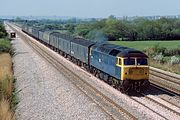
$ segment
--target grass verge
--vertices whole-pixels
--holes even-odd
[[[14,113],[15,107],[19,101],[18,98],[17,94],[16,94],[14,86],[15,80],[13,76],[12,67],[11,55],[7,53],[2,53],[4,54],[0,54],[0,120],[15,120],[15,116]]]
[[[2,101],[1,99],[0,106],[0,116],[1,120],[15,120],[15,117],[14,112],[13,114],[10,108],[9,101],[8,101],[4,99]]]

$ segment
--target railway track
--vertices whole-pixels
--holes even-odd
[[[157,94],[159,98],[177,107],[180,107],[180,103],[179,105],[180,100],[180,96],[177,94],[173,92],[158,86],[153,84],[151,84],[151,88],[143,94],[151,95],[155,93],[156,93],[156,96]]]
[[[162,97],[159,98],[174,106],[178,108],[180,108],[180,106],[175,104],[172,102],[171,102],[168,100]]]
[[[175,105],[170,103],[170,102],[165,100],[161,98],[159,99],[151,96],[145,95],[147,94],[142,94],[145,98],[153,102],[166,109],[169,111],[173,112],[171,113],[175,113],[175,114],[180,116],[180,108],[179,107]],[[159,101],[161,101],[160,99],[164,100],[163,101],[164,103],[164,101],[167,102],[167,106],[163,104]],[[170,105],[174,107],[169,107]]]
[[[171,73],[165,71],[150,67],[150,79],[149,79],[151,83],[158,86],[173,92],[179,95],[180,95],[180,75],[171,74]]]
[[[120,106],[112,100],[99,91],[94,87],[90,84],[82,79],[81,77],[74,73],[75,72],[65,66],[60,62],[53,56],[44,49],[31,40],[30,39],[28,36],[22,33],[21,33],[17,30],[11,26],[9,25],[14,31],[16,31],[25,42],[27,44],[33,48],[35,52],[36,52],[42,57],[49,63],[54,66],[57,70],[64,74],[75,86],[85,94],[92,100],[106,113],[113,119],[115,120],[118,119],[130,119],[135,120],[138,119],[126,110]]]
[[[169,101],[166,101],[160,98],[159,99],[152,96],[149,96],[145,94],[139,94],[139,96],[137,97],[131,97],[131,99],[132,99],[140,104],[144,106],[148,109],[152,111],[157,114],[163,118],[167,120],[169,120],[171,116],[173,116],[177,118],[180,118],[180,108],[177,106],[173,104],[169,103]],[[163,112],[159,109],[163,108],[166,111],[164,112],[163,110]]]

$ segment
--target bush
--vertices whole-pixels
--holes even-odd
[[[180,55],[180,48],[175,48],[171,49],[167,49],[164,51],[164,55],[167,56],[173,56]]]
[[[10,52],[11,48],[11,44],[9,40],[5,39],[1,40],[0,38],[0,53],[6,52]]]
[[[171,65],[178,64],[180,61],[178,57],[174,56],[172,56],[170,62]]]
[[[156,54],[162,53],[163,55],[164,53],[166,49],[167,48],[159,46],[159,42],[158,44],[154,45],[152,48]]]
[[[168,49],[164,47],[160,47],[159,44],[158,44],[154,45],[155,46],[148,48],[146,48],[142,51],[146,52],[149,56],[152,56],[162,54],[164,56],[179,56],[180,54],[180,47],[178,48],[174,48]]]
[[[148,56],[152,56],[154,53],[154,49],[153,49],[150,47],[146,48],[142,51],[145,52]]]
[[[153,59],[154,60],[157,62],[162,63],[166,63],[168,60],[168,58],[163,56],[163,54],[161,53],[159,54],[154,56]]]
[[[8,35],[3,25],[0,23],[0,38],[6,37]]]
[[[153,60],[160,61],[164,58],[163,57],[162,53],[159,54],[154,56],[153,59]]]
[[[158,44],[154,45],[154,46],[149,48],[145,48],[144,51],[145,52],[149,55],[151,56],[155,55],[159,55],[160,54],[164,55],[164,54],[166,50],[166,48],[164,47],[160,47],[159,44]]]

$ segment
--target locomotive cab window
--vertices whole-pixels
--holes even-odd
[[[121,59],[119,58],[118,64],[121,65]]]
[[[135,58],[126,58],[128,59],[124,59],[124,65],[135,65]]]
[[[137,58],[137,65],[148,65],[148,63],[147,58]]]
[[[121,58],[116,58],[116,63],[117,65],[121,65]]]

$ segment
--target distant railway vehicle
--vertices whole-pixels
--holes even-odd
[[[16,33],[14,32],[10,32],[10,38],[16,38]]]
[[[139,92],[148,88],[149,84],[149,75],[148,56],[143,53],[143,52],[130,48],[122,46],[110,44],[108,43],[96,43],[92,41],[86,40],[82,38],[78,37],[72,37],[58,32],[38,30],[37,28],[33,27],[23,26],[22,31],[26,33],[35,38],[47,46],[56,51],[65,57],[67,57],[74,63],[85,68],[97,77],[103,80],[114,87],[122,91],[123,92],[129,92],[130,90],[134,90],[138,92]]]

